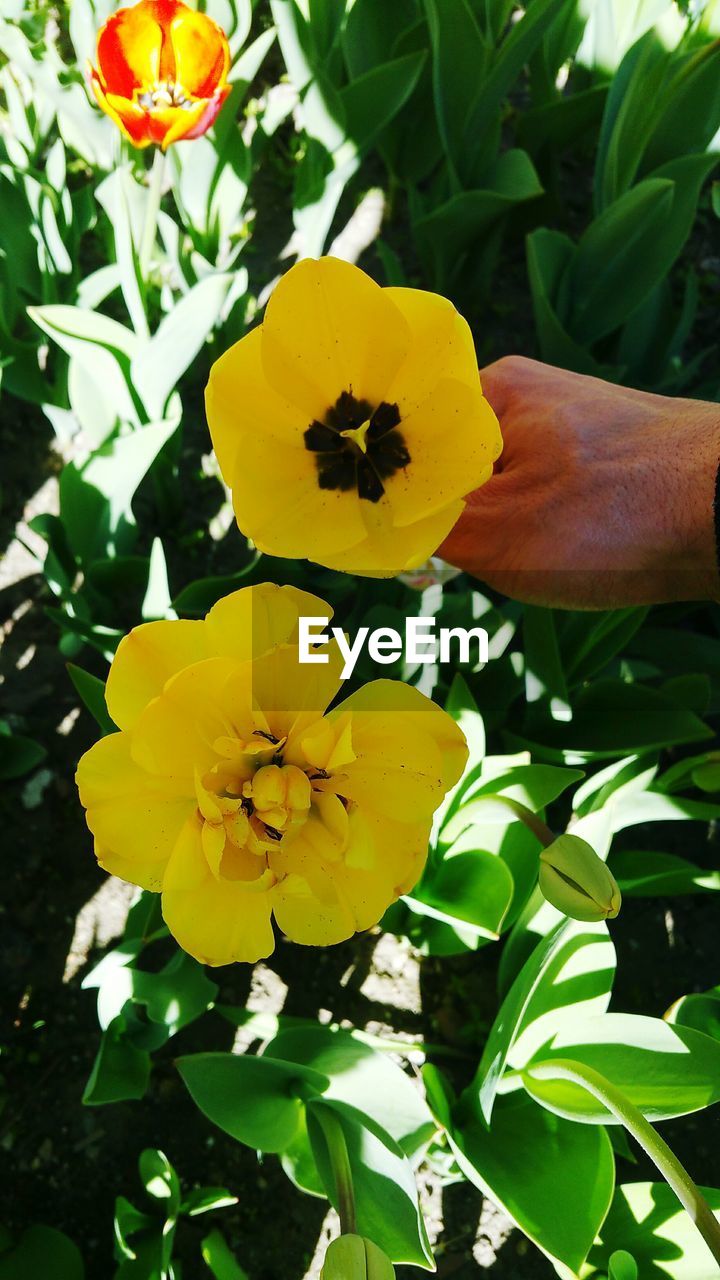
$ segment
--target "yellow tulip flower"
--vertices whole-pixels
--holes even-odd
[[[448,534],[464,508],[464,497],[489,479],[502,445],[497,420],[482,392],[470,328],[447,299],[409,288],[381,288],[358,268],[338,259],[301,260],[281,279],[270,298],[262,324],[229,349],[213,366],[206,394],[207,418],[219,465],[231,492],[238,525],[260,550],[279,557],[307,558],[327,567],[386,577],[422,565]]]
[[[390,904],[415,884],[424,866],[433,812],[462,772],[467,756],[466,740],[451,718],[416,689],[387,679],[371,682],[328,713],[340,684],[341,654],[333,641],[327,647],[327,665],[299,663],[298,618],[332,615],[323,601],[294,588],[266,585],[241,590],[216,603],[203,621],[159,621],[138,626],[120,644],[105,688],[108,711],[119,730],[96,743],[78,762],[77,781],[100,866],[128,881],[161,894],[164,919],[182,948],[209,965],[258,960],[274,950],[271,917],[292,941],[312,945],[335,944],[376,923]]]

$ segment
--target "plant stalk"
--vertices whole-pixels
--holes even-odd
[[[504,795],[493,795],[488,797],[494,804],[499,803],[505,807],[527,826],[545,848],[554,843],[556,836],[542,819],[530,809],[522,803]]]
[[[716,1261],[720,1264],[720,1225],[701,1192],[671,1149],[641,1112],[609,1081],[594,1069],[570,1060],[560,1059],[551,1062],[537,1063],[522,1074],[532,1079],[564,1079],[580,1085],[599,1101],[620,1121],[648,1155],[688,1213]]]
[[[337,1193],[337,1206],[342,1234],[356,1234],[356,1212],[351,1167],[345,1138],[341,1123],[329,1107],[320,1105],[313,1109],[322,1129],[328,1151]]]
[[[146,283],[157,234],[157,225],[161,201],[166,159],[165,153],[158,147],[155,151],[154,159],[149,178],[147,197],[139,255],[139,267],[142,280]]]

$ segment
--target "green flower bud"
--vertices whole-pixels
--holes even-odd
[[[392,1264],[385,1254],[370,1240],[353,1234],[346,1234],[331,1242],[326,1253],[320,1280],[395,1280],[395,1272]]]
[[[592,922],[617,917],[621,904],[621,893],[612,873],[588,843],[576,836],[565,833],[540,853],[539,887],[546,900],[566,915],[580,921]]]

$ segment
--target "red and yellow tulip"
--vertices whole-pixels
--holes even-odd
[[[91,84],[99,105],[135,147],[157,144],[165,151],[173,142],[200,137],[212,125],[230,90],[228,79],[230,55],[227,39],[221,28],[205,14],[193,10],[179,0],[141,0],[135,5],[117,10],[100,29],[97,44],[96,67],[91,68]]]

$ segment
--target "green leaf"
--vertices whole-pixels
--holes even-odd
[[[593,1124],[619,1123],[606,1107],[580,1085],[568,1080],[545,1078],[545,1068],[551,1067],[554,1059],[572,1062],[588,1067],[603,1076],[650,1120],[657,1121],[694,1112],[720,1101],[720,1043],[693,1029],[670,1025],[663,1020],[644,1016],[613,1013],[586,1019],[576,1018],[573,1024],[561,1027],[550,1043],[538,1051],[525,1069],[522,1080],[533,1098],[559,1115]],[[543,1078],[534,1075],[535,1067],[542,1068]]]
[[[128,1037],[125,1017],[121,1014],[112,1021],[103,1033],[99,1049],[82,1098],[84,1105],[100,1105],[112,1102],[140,1099],[145,1095],[149,1082],[151,1063],[148,1051],[138,1047]]]
[[[720,1042],[720,986],[703,993],[693,993],[682,997],[673,1004],[665,1017],[670,1024],[693,1028]]]
[[[557,1032],[566,1026],[573,1026],[580,1017],[605,1011],[609,1003],[615,969],[615,952],[605,924],[586,924],[564,919],[536,947],[518,975],[504,1000],[488,1037],[479,1067],[467,1093],[471,1098],[477,1096],[482,1115],[490,1123],[498,1087],[506,1066],[519,1069]]]
[[[155,1200],[162,1202],[164,1212],[167,1218],[176,1218],[180,1205],[180,1185],[176,1172],[167,1157],[159,1149],[149,1148],[140,1153],[139,1168],[140,1178],[148,1196]]]
[[[105,685],[103,681],[73,663],[67,663],[66,668],[76,690],[84,704],[99,726],[102,731],[103,735],[116,732],[117,728],[108,714],[105,699]]]
[[[183,1080],[197,1106],[216,1125],[237,1140],[255,1149],[276,1153],[286,1149],[298,1131],[304,1098],[325,1092],[329,1085],[329,1078],[312,1069],[298,1064],[272,1060],[269,1056],[257,1057],[224,1053],[202,1053],[178,1059],[177,1066]]]
[[[553,720],[566,721],[571,718],[567,687],[561,661],[554,615],[552,610],[526,604],[523,617],[523,634],[525,654],[525,678],[526,700],[530,709],[536,706],[545,710]],[[537,717],[537,709],[529,713]]]
[[[359,152],[365,152],[410,98],[416,86],[428,56],[421,50],[374,67],[361,76],[353,79],[340,95],[346,118],[348,135],[353,141]]]
[[[196,357],[218,322],[223,305],[233,280],[233,275],[217,273],[208,276],[199,282],[177,303],[163,320],[154,336],[142,344],[132,359],[131,378],[152,420],[163,419],[169,398],[183,375]]]
[[[568,291],[573,303],[570,331],[579,342],[589,345],[618,327],[642,302],[671,264],[661,261],[655,250],[661,229],[671,216],[675,194],[674,184],[670,180],[657,177],[644,181],[621,195],[596,218],[581,238],[570,269]]]
[[[594,359],[590,352],[572,337],[567,328],[568,318],[560,304],[560,298],[566,296],[565,281],[574,260],[577,249],[568,236],[558,231],[541,228],[527,236],[527,260],[536,332],[541,354],[547,362],[579,372],[605,378],[612,381],[617,379],[622,371],[608,365],[603,365]]]
[[[451,848],[441,860],[429,867],[421,882],[410,895],[403,895],[402,900],[416,913],[455,927],[468,928],[482,937],[494,940],[498,938],[503,922],[513,896],[513,878],[505,862],[499,857],[480,848],[471,850],[462,848],[454,852]]]
[[[418,1200],[418,1194],[412,1169],[402,1150],[382,1127],[360,1111],[342,1101],[314,1098],[307,1105],[307,1124],[315,1160],[329,1199],[338,1208],[334,1178],[321,1123],[323,1110],[329,1111],[341,1125],[351,1168],[357,1220],[357,1232],[375,1242],[393,1262],[413,1264],[425,1270],[434,1270],[434,1264]]]
[[[47,753],[45,748],[39,743],[28,737],[11,733],[0,725],[0,780],[7,781],[22,777],[33,769],[45,759]]]
[[[247,1274],[240,1266],[231,1252],[222,1234],[218,1229],[214,1229],[202,1242],[202,1256],[210,1271],[216,1280],[248,1280]]]
[[[605,1130],[559,1119],[519,1094],[499,1098],[488,1130],[478,1110],[457,1109],[449,1137],[458,1165],[467,1178],[511,1217],[519,1227],[552,1261],[562,1263],[577,1275],[604,1219],[613,1194],[614,1164],[612,1149]]]
[[[611,1255],[618,1250],[627,1250],[635,1260],[641,1280],[707,1280],[717,1274],[717,1264],[691,1218],[678,1201],[674,1191],[665,1183],[640,1182],[618,1187],[606,1218],[599,1231],[599,1243],[592,1248],[588,1260],[591,1276],[607,1272]],[[720,1220],[720,1190],[701,1187],[702,1192],[714,1213]]]
[[[194,1217],[222,1208],[232,1206],[238,1202],[237,1197],[232,1195],[225,1187],[200,1187],[192,1189],[185,1198],[181,1206],[181,1213]]]
[[[36,1225],[26,1230],[19,1241],[10,1251],[0,1256],[0,1280],[31,1280],[52,1276],[52,1280],[84,1280],[85,1270],[81,1255],[75,1244],[63,1233],[50,1227]]]
[[[544,756],[547,749],[559,749],[573,757],[573,761],[623,755],[663,747],[706,740],[713,737],[712,730],[692,712],[672,698],[648,686],[616,679],[600,679],[583,688],[574,702],[572,721],[567,725],[551,723],[544,731],[539,753]],[[519,739],[523,746],[529,745],[525,739]],[[515,735],[508,735],[510,741],[515,742]]]
[[[720,891],[720,870],[707,870],[681,857],[661,852],[641,850],[629,850],[613,853],[610,862],[611,869],[625,897],[647,897],[695,894]]]
[[[609,1271],[608,1280],[638,1280],[638,1272],[636,1263],[632,1256],[624,1250],[620,1250],[613,1253],[609,1260]]]
[[[465,147],[465,133],[469,111],[476,91],[478,80],[482,81],[488,65],[491,48],[478,26],[471,4],[466,0],[459,0],[450,8],[440,0],[424,0],[430,34],[433,63],[433,88],[437,121],[446,156],[452,168],[460,173],[469,160]]]
[[[106,405],[108,418],[113,424],[118,421],[137,424],[139,420],[136,403],[131,393],[130,362],[140,348],[140,339],[130,330],[101,313],[63,305],[49,305],[27,308],[29,317],[70,356],[78,361],[83,370],[86,394],[92,394],[101,405]]]
[[[329,1084],[323,1094],[325,1098],[345,1102],[367,1115],[386,1130],[408,1156],[413,1156],[429,1141],[434,1129],[432,1118],[416,1087],[397,1064],[347,1032],[311,1024],[300,1028],[283,1029],[266,1047],[263,1055],[289,1063],[299,1063],[327,1077]]]
[[[535,0],[512,27],[495,55],[487,75],[480,78],[479,88],[467,113],[464,123],[464,144],[472,153],[477,150],[488,120],[501,109],[504,100],[510,93],[527,63],[551,24],[566,4],[566,0]]]

